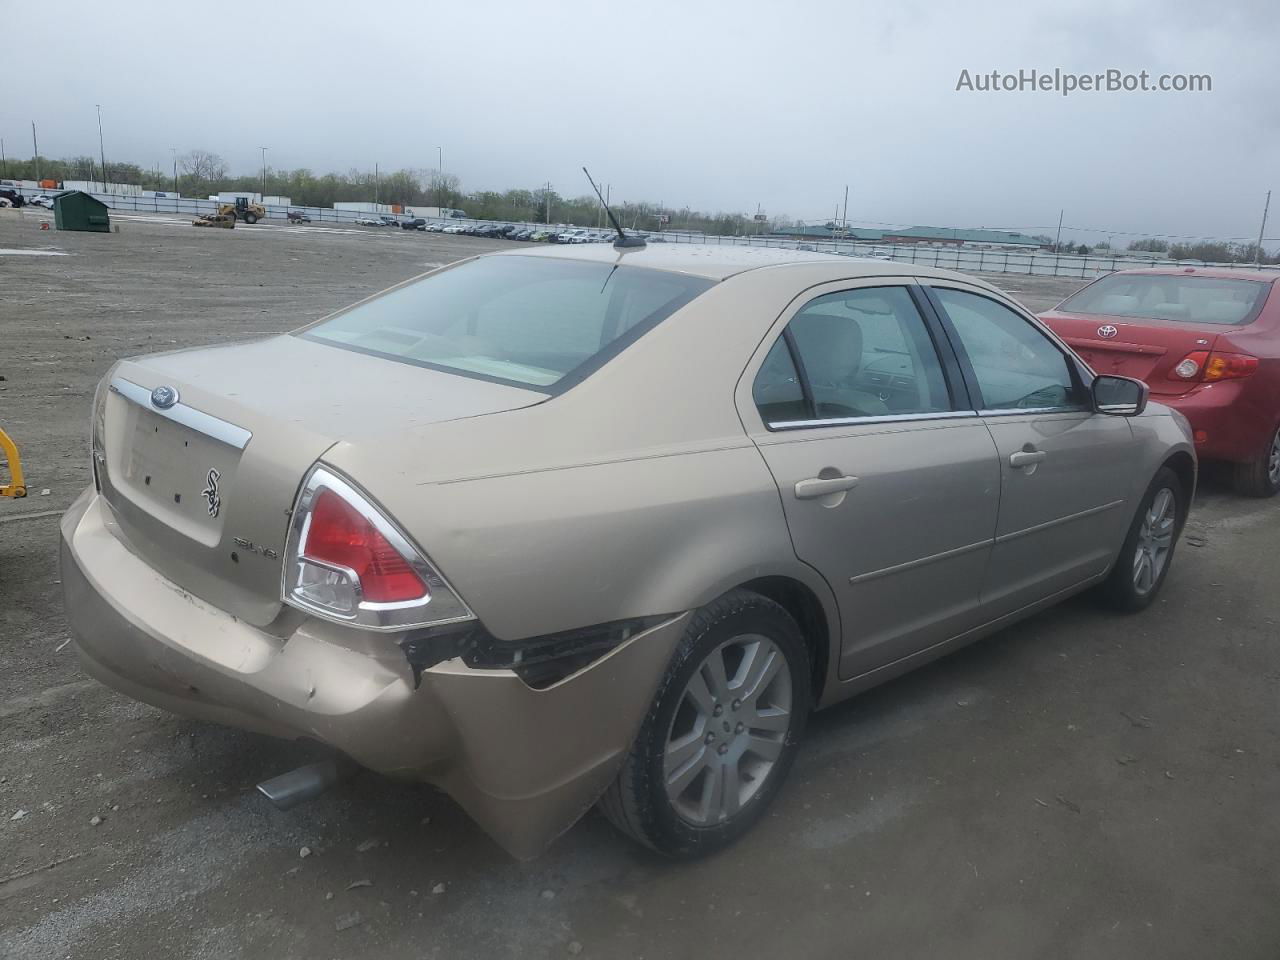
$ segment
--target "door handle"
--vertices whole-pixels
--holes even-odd
[[[821,478],[811,478],[799,481],[795,485],[794,491],[797,499],[816,499],[836,493],[848,491],[858,484],[860,478],[852,476],[841,476],[829,479]]]
[[[1015,468],[1021,468],[1033,466],[1042,462],[1046,459],[1047,455],[1045,451],[1027,450],[1023,450],[1012,453],[1009,458],[1009,465]]]

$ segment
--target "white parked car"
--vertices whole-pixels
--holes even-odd
[[[33,205],[42,207],[48,209],[53,209],[54,203],[54,198],[43,194],[32,198],[28,202]]]

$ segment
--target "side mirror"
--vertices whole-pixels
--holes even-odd
[[[1147,384],[1137,379],[1111,375],[1099,375],[1093,381],[1091,388],[1094,411],[1100,413],[1110,415],[1131,417],[1142,414],[1146,408],[1149,396],[1149,388]]]

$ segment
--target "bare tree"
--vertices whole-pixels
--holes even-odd
[[[454,206],[461,199],[460,180],[456,175],[436,170],[431,172],[427,184],[427,192],[432,204],[441,207],[447,207]]]
[[[180,164],[184,173],[202,183],[208,183],[225,179],[228,171],[227,163],[222,157],[209,151],[196,149],[186,154],[180,159]]]

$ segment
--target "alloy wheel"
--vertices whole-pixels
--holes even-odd
[[[1145,515],[1136,541],[1133,565],[1133,585],[1140,597],[1150,592],[1158,582],[1167,564],[1173,544],[1177,515],[1177,500],[1173,491],[1167,487],[1163,487],[1155,493]]]
[[[669,729],[663,757],[663,779],[668,799],[678,816],[694,826],[707,827],[722,823],[734,816],[760,790],[782,754],[792,721],[792,679],[790,666],[780,647],[764,635],[750,634],[733,637],[712,651],[693,673],[687,683]]]

